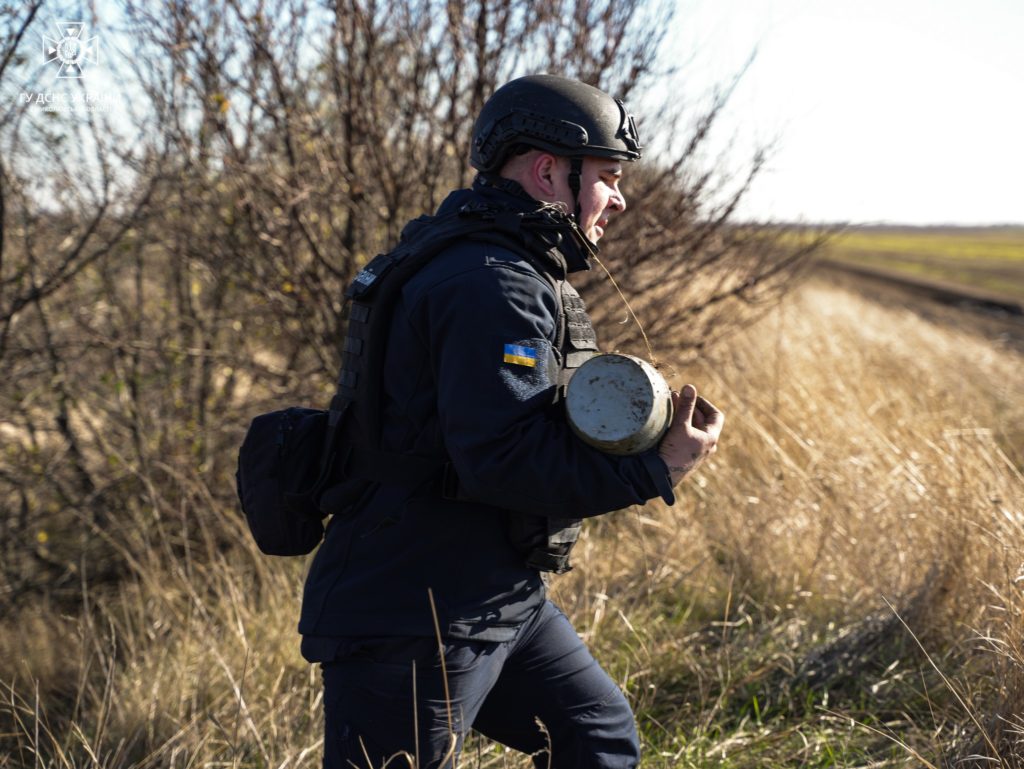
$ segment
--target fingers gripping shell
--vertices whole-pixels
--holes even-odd
[[[571,379],[566,396],[566,407],[570,426],[581,439],[607,453],[618,455],[629,455],[641,453],[657,445],[671,422],[673,413],[670,389],[662,376],[646,361],[630,355],[610,353],[595,356],[581,366]]]

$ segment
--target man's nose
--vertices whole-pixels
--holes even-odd
[[[615,190],[609,202],[610,207],[614,210],[621,212],[626,209],[626,202],[623,194],[619,190]]]

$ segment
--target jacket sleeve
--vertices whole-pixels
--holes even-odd
[[[606,454],[584,443],[569,428],[562,405],[552,409],[559,366],[554,346],[558,324],[558,303],[548,282],[520,262],[492,262],[447,278],[426,291],[410,313],[424,335],[437,388],[439,424],[444,442],[465,493],[474,500],[517,511],[555,517],[589,517],[661,497],[669,504],[675,502],[668,471],[655,449],[640,455],[623,457]]]

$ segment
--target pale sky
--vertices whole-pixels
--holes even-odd
[[[738,87],[717,135],[721,145],[734,141],[729,157],[738,164],[753,142],[777,140],[776,153],[749,198],[745,214],[786,220],[925,223],[1024,223],[1024,0],[684,0],[680,3],[668,45],[679,52],[685,87],[694,99],[712,82],[727,83],[756,49],[756,57]]]
[[[757,51],[714,134],[715,150],[708,162],[740,171],[756,143],[776,143],[768,167],[752,189],[740,216],[781,220],[967,224],[1024,223],[1024,0],[677,0],[677,16],[666,38],[666,53],[682,66],[681,85],[667,84],[673,99],[696,105],[714,84],[727,85]],[[104,66],[88,74],[90,86],[103,89]],[[644,129],[641,105],[632,106],[637,111],[643,139],[653,132]],[[102,29],[105,45],[113,45],[111,30]]]

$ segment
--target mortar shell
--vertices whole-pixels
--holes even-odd
[[[570,381],[566,396],[566,408],[570,426],[581,439],[607,453],[618,455],[640,454],[658,444],[672,420],[671,392],[663,377],[646,361],[630,355],[608,353],[594,356],[577,370]]]

